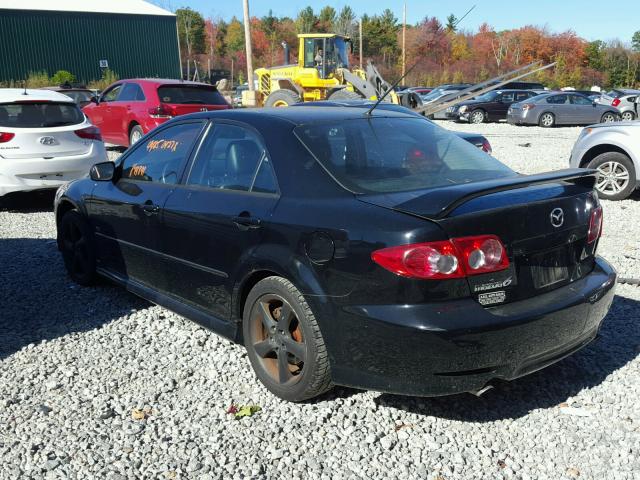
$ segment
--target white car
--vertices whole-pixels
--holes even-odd
[[[572,150],[569,166],[596,169],[598,173],[596,187],[601,198],[613,200],[621,200],[626,198],[634,192],[640,185],[640,120],[593,125],[583,129]]]
[[[96,163],[107,161],[107,154],[98,128],[92,125],[72,99],[60,93],[46,90],[18,89],[0,89],[0,197],[12,192],[45,189],[54,189],[67,182],[87,175],[91,166]]]

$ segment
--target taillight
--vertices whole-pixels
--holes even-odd
[[[14,138],[15,136],[15,134],[14,133],[6,132],[0,132],[0,143],[4,143],[8,142]]]
[[[613,99],[613,100],[611,104],[613,107],[617,107],[621,102],[622,101],[618,98],[617,98]]]
[[[526,104],[523,104],[522,109],[525,111],[531,110],[531,109],[535,108],[535,104],[528,103],[524,103]]]
[[[483,235],[471,237],[457,238],[451,240],[403,245],[374,251],[371,255],[372,260],[384,268],[394,273],[405,277],[425,279],[443,279],[462,278],[466,276],[503,270],[509,266],[509,261],[504,246],[495,235]]]
[[[483,235],[470,237],[456,238],[452,240],[460,255],[463,267],[467,275],[473,275],[498,271],[508,268],[509,262],[505,248],[497,236],[493,235]]]
[[[154,108],[149,109],[149,114],[154,118],[170,118],[177,115],[177,113],[174,107],[162,103]]]
[[[587,241],[589,243],[596,241],[601,236],[603,225],[603,213],[602,206],[600,205],[594,208],[591,213]]]
[[[488,140],[484,139],[486,140],[483,140],[481,149],[485,152],[489,154],[492,154],[492,148]]]
[[[100,129],[94,126],[90,126],[73,132],[79,137],[85,139],[91,140],[102,141]]]

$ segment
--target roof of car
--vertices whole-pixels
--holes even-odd
[[[0,103],[18,102],[25,101],[39,101],[74,102],[71,98],[58,92],[50,90],[30,89],[0,88]]]
[[[302,106],[293,108],[272,108],[250,109],[240,109],[219,111],[199,112],[188,116],[192,118],[209,118],[222,117],[230,120],[245,121],[255,120],[266,117],[284,120],[295,125],[319,122],[366,118],[364,109],[360,107],[345,106],[341,109],[334,106]],[[376,117],[416,118],[415,114],[396,110],[376,109],[371,116]]]
[[[133,78],[129,79],[121,79],[116,83],[129,82],[133,82],[154,84],[161,85],[173,84],[180,85],[191,85],[215,87],[214,85],[207,84],[207,83],[176,79],[149,78]]]

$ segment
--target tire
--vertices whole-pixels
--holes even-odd
[[[285,400],[295,402],[303,401],[320,395],[332,388],[329,361],[323,338],[316,319],[309,306],[300,292],[292,283],[282,277],[272,276],[264,279],[257,283],[250,292],[245,303],[243,315],[243,336],[249,359],[256,375],[263,385],[273,394]]]
[[[550,128],[554,127],[556,122],[555,117],[552,113],[546,112],[540,116],[539,121],[539,126],[545,128]]]
[[[332,101],[351,100],[361,100],[364,98],[356,92],[350,91],[346,89],[341,89],[332,93],[327,99]]]
[[[82,215],[75,210],[71,210],[63,216],[58,227],[58,231],[57,242],[62,255],[66,270],[74,282],[84,286],[92,285],[96,280],[97,276],[96,271],[96,257],[94,235],[88,223]]]
[[[296,93],[290,90],[285,89],[281,89],[273,92],[268,96],[265,102],[265,107],[287,107],[296,103],[299,103],[301,100],[300,96]]]
[[[624,121],[632,121],[635,119],[635,115],[634,112],[630,111],[626,111],[622,113],[621,118]]]
[[[610,200],[622,200],[628,197],[635,189],[636,171],[632,160],[624,154],[619,152],[606,152],[595,157],[586,167],[598,170],[598,174],[596,182],[596,187],[599,197]]]
[[[484,110],[478,109],[473,111],[472,111],[469,116],[469,122],[473,124],[480,124],[485,122],[487,118],[486,112]]]
[[[136,124],[131,129],[129,136],[130,146],[135,144],[138,141],[144,136],[144,133],[141,126]]]
[[[602,115],[601,119],[601,123],[612,123],[616,121],[617,121],[617,115],[611,112],[607,112]]]

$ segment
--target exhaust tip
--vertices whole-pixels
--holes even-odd
[[[472,390],[468,392],[470,393],[477,397],[480,397],[485,393],[495,387],[491,384],[487,384],[482,388],[478,390]]]

